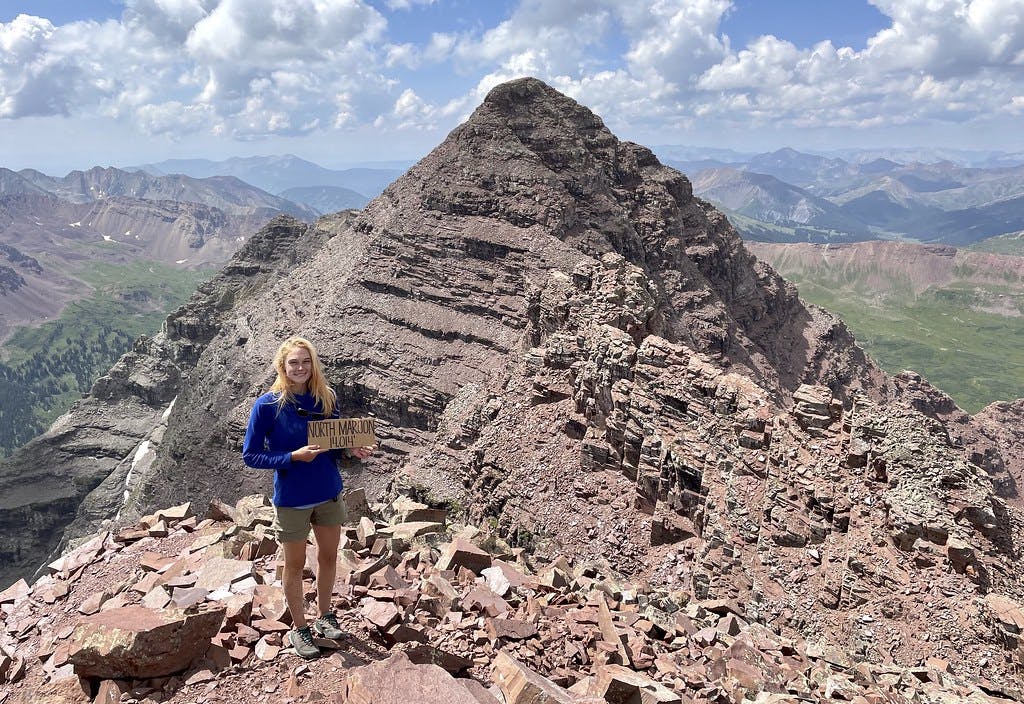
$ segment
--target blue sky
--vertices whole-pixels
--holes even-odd
[[[495,84],[533,74],[595,110],[618,136],[650,145],[695,145],[761,152],[788,146],[812,151],[857,147],[932,147],[1024,151],[1024,0],[563,0],[115,0],[0,2],[0,166],[60,173],[96,165],[130,165],[167,159],[293,153],[332,167],[357,162],[419,158],[465,118]]]

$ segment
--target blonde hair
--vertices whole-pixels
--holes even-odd
[[[285,366],[285,360],[290,353],[297,349],[304,349],[309,353],[311,361],[311,374],[308,383],[309,392],[314,398],[322,413],[329,415],[333,414],[335,407],[336,395],[327,382],[316,350],[312,343],[301,337],[291,337],[283,342],[275,355],[273,362],[277,375],[269,391],[279,395],[277,402],[279,408],[286,404],[294,402],[294,395],[289,389]]]

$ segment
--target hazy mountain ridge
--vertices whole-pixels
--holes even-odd
[[[329,169],[292,155],[274,155],[270,156],[238,157],[219,161],[200,159],[174,159],[133,168],[156,174],[184,174],[199,178],[218,176],[233,176],[272,193],[281,194],[288,189],[330,186],[352,190],[369,200],[378,195],[392,182],[404,172],[405,168],[390,167],[374,168],[363,167],[338,170]]]
[[[728,168],[703,170],[691,178],[695,192],[730,212],[735,212],[771,224],[794,226],[806,226],[845,233],[852,239],[871,239],[868,226],[832,202],[770,175]]]
[[[349,209],[359,209],[365,206],[371,199],[351,189],[333,186],[307,186],[290,188],[281,192],[281,196],[295,202],[302,203],[315,210],[320,214],[327,214]]]
[[[208,178],[194,178],[183,175],[154,176],[141,171],[127,171],[111,167],[95,167],[86,171],[73,171],[63,177],[52,177],[28,168],[17,173],[3,168],[4,179],[0,179],[0,195],[46,192],[71,203],[86,203],[117,196],[147,200],[184,201],[204,204],[228,211],[249,211],[255,208],[265,208],[272,211],[286,213],[302,219],[309,219],[317,215],[305,207],[269,193],[231,176],[212,176]]]
[[[1024,214],[1020,211],[1024,196],[1024,165],[1014,164],[990,168],[969,167],[947,161],[902,164],[883,158],[857,163],[784,149],[721,167],[715,162],[695,162],[690,165],[706,167],[691,173],[696,193],[730,211],[765,224],[740,222],[739,230],[752,240],[834,242],[873,239],[902,239],[963,245],[1024,230]],[[763,174],[776,180],[772,181],[749,174]]]

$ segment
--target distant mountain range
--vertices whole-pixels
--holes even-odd
[[[218,176],[232,176],[264,190],[316,208],[321,214],[364,205],[379,194],[412,164],[382,168],[370,168],[366,167],[332,170],[293,155],[235,158],[219,161],[200,159],[176,159],[129,168],[157,175],[184,174],[198,179]],[[307,197],[316,203],[302,199]],[[301,191],[295,189],[318,189]],[[341,190],[324,190],[329,188]]]
[[[732,217],[734,226],[748,239],[781,242],[845,242],[878,239],[901,239],[966,246],[990,238],[1024,231],[1024,158],[1004,154],[997,160],[1004,165],[981,168],[946,161],[901,163],[884,156],[856,161],[783,149],[767,154],[751,155],[687,152],[690,161],[665,159],[690,177],[696,194],[716,204]],[[710,156],[733,158],[727,163]]]
[[[80,277],[100,264],[123,265],[135,262],[156,262],[187,269],[221,264],[254,232],[276,215],[288,214],[309,222],[319,214],[313,208],[276,196],[231,176],[197,178],[181,175],[154,176],[144,172],[98,167],[84,171],[74,171],[63,177],[52,177],[29,168],[18,172],[0,167],[0,276],[5,290],[0,298],[0,342],[16,328],[58,316],[68,302],[89,296],[92,288]]]

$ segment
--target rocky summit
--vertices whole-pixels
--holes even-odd
[[[0,550],[5,584],[50,563],[51,576],[15,583],[4,595],[9,663],[51,662],[32,680],[20,665],[18,680],[38,684],[79,676],[92,697],[104,681],[126,681],[123,697],[178,697],[183,685],[234,682],[231,701],[260,701],[265,693],[369,703],[386,666],[427,690],[443,676],[421,663],[449,664],[474,701],[867,701],[985,701],[1020,696],[1024,589],[1017,557],[1021,540],[1020,445],[1024,424],[1020,401],[995,404],[971,418],[914,372],[887,378],[863,352],[839,320],[800,301],[794,288],[748,253],[725,217],[692,194],[688,180],[640,146],[617,140],[595,114],[535,79],[495,87],[466,123],[363,210],[328,216],[311,225],[280,217],[261,231],[151,339],[141,339],[70,413],[0,466]],[[490,537],[485,546],[466,544],[476,533],[444,533],[433,519],[359,522],[337,597],[368,635],[343,653],[304,669],[284,650],[272,607],[231,620],[241,596],[261,605],[275,586],[272,549],[247,521],[221,508],[176,528],[157,511],[168,506],[216,507],[266,489],[266,474],[243,467],[238,453],[249,408],[273,377],[269,361],[280,340],[295,333],[316,341],[346,413],[376,416],[381,451],[364,464],[345,468],[347,486],[386,506],[397,495],[412,495]],[[109,618],[58,619],[75,580],[109,579],[111,608],[126,609],[127,641],[193,628],[215,647],[159,682],[139,682],[140,670],[112,675],[109,652],[75,655],[76,629],[108,629]],[[224,585],[211,576],[197,592],[196,531],[236,564]],[[512,602],[482,564],[520,560]],[[134,541],[151,541],[150,578],[133,570]],[[400,641],[434,649],[376,665]],[[36,640],[48,618],[61,630],[50,654]],[[277,684],[267,692],[241,683],[255,671]],[[198,614],[226,609],[209,637]],[[336,667],[343,689],[316,679]]]

